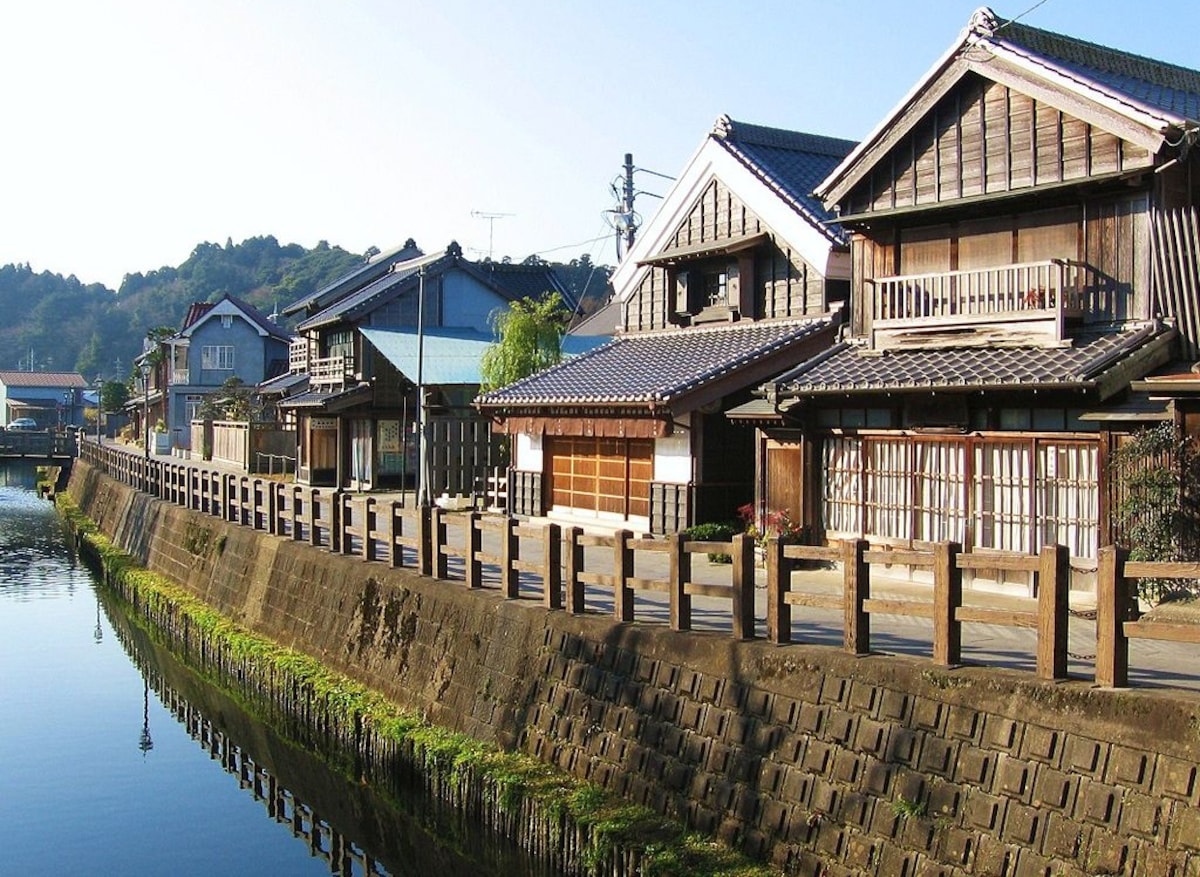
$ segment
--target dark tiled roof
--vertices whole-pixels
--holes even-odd
[[[1092,380],[1118,360],[1132,352],[1157,335],[1154,327],[1077,337],[1073,346],[1064,348],[995,348],[985,347],[889,351],[878,353],[846,345],[834,348],[828,356],[818,356],[772,381],[780,397],[831,393],[992,388],[1023,389],[1079,386]]]
[[[577,304],[570,292],[565,288],[552,268],[545,265],[530,265],[515,263],[501,263],[487,261],[474,263],[473,267],[482,280],[513,301],[524,298],[539,299],[551,292],[558,292],[568,310],[574,310]]]
[[[352,320],[373,308],[379,298],[418,275],[420,268],[424,267],[428,270],[436,270],[437,263],[455,255],[448,250],[397,264],[387,273],[327,306],[311,317],[299,323],[296,329],[300,332],[345,320]]]
[[[626,335],[507,387],[481,396],[477,402],[485,407],[666,402],[808,338],[832,324],[831,317],[801,321],[744,323]]]
[[[393,264],[421,256],[422,252],[411,239],[399,247],[379,255],[355,268],[315,292],[294,302],[283,309],[284,315],[291,315],[310,308],[325,307],[366,284],[371,282],[389,270]]]
[[[360,384],[353,387],[339,391],[322,391],[310,390],[284,399],[279,402],[280,407],[286,409],[305,409],[316,411],[338,410],[343,406],[350,404],[361,398],[366,399],[370,398],[372,391],[370,385]]]
[[[816,186],[837,167],[856,144],[852,141],[733,121],[727,116],[722,116],[716,123],[712,136],[730,153],[780,195],[800,213],[816,223],[834,242],[845,242],[845,237],[833,214],[812,193]]]
[[[1019,22],[996,23],[992,31],[992,38],[1024,50],[1046,61],[1066,74],[1090,80],[1118,98],[1127,97],[1157,109],[1185,119],[1200,120],[1200,71],[1190,69],[1028,26]],[[985,34],[992,23],[981,9],[974,20]]]
[[[241,310],[249,320],[260,328],[270,336],[287,342],[291,340],[291,334],[282,328],[254,306],[243,300],[228,294],[226,297]]]

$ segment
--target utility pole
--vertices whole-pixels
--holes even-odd
[[[624,157],[624,171],[623,210],[625,215],[630,218],[624,231],[625,241],[625,252],[629,252],[635,242],[636,225],[633,220],[635,195],[633,175],[634,171],[633,157],[632,153],[626,153]]]
[[[488,258],[490,261],[493,257],[494,223],[497,219],[513,216],[515,214],[500,212],[487,212],[472,210],[470,215],[475,218],[488,220],[489,226],[489,237]]]

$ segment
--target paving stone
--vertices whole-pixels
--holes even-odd
[[[910,695],[889,689],[884,692],[880,701],[879,712],[879,719],[885,720],[899,724],[903,724],[908,721],[912,699]]]
[[[915,764],[919,749],[920,738],[915,731],[905,728],[895,728],[889,736],[887,756],[887,760],[898,764],[911,765]]]
[[[953,775],[958,759],[959,744],[955,741],[949,741],[928,734],[924,739],[921,753],[918,762],[920,769],[926,773],[942,777],[949,778]]]
[[[1167,826],[1167,846],[1172,849],[1183,849],[1195,851],[1200,851],[1200,809],[1189,807],[1176,808]]]
[[[1088,782],[1081,790],[1081,804],[1079,808],[1079,814],[1081,818],[1092,824],[1108,828],[1114,827],[1118,802],[1115,789],[1102,783]]]
[[[1042,815],[1036,808],[1013,801],[1009,806],[1003,824],[1002,839],[1024,847],[1033,847],[1039,844],[1044,821]]]
[[[860,715],[870,716],[874,713],[880,701],[881,691],[878,686],[870,683],[858,681],[852,681],[848,705],[851,710]]]
[[[819,700],[820,704],[831,704],[841,706],[846,704],[850,686],[849,681],[834,675],[828,675],[823,678]]]
[[[1122,833],[1136,835],[1148,838],[1156,837],[1160,832],[1162,814],[1160,800],[1146,795],[1132,793],[1125,796],[1123,801],[1118,825]]]
[[[994,832],[998,830],[1002,822],[1008,802],[1003,798],[978,791],[972,790],[966,797],[963,807],[964,821],[969,825],[983,832]]]
[[[830,709],[825,726],[825,739],[830,740],[841,746],[849,745],[853,739],[855,731],[856,716],[851,711],[840,709]]]
[[[971,747],[963,747],[959,752],[956,764],[954,777],[956,781],[980,787],[986,790],[990,787],[995,771],[996,754]]]
[[[869,757],[865,757],[863,761],[862,774],[862,789],[871,794],[878,797],[885,797],[890,794],[891,782],[895,769],[885,761]]]
[[[1106,780],[1112,783],[1149,791],[1151,779],[1151,762],[1149,754],[1143,751],[1121,746],[1114,746],[1109,759]]]
[[[997,767],[997,781],[996,790],[1000,793],[1009,797],[1026,802],[1032,799],[1032,772],[1029,764],[1014,758],[1000,758]]]
[[[947,711],[947,706],[940,702],[927,698],[919,697],[914,702],[912,714],[912,724],[919,729],[937,733],[941,732],[943,721]]]
[[[947,719],[946,730],[947,734],[955,738],[976,743],[980,741],[983,724],[983,715],[977,710],[967,707],[955,705],[951,706]]]
[[[1153,792],[1158,795],[1172,798],[1196,804],[1197,788],[1197,766],[1194,762],[1160,754],[1155,771],[1153,786]]]
[[[1047,817],[1042,849],[1045,855],[1062,860],[1073,860],[1078,857],[1087,829],[1078,822],[1061,813],[1050,813]]]
[[[889,726],[883,723],[867,718],[860,718],[857,724],[853,746],[856,750],[878,758],[885,755],[887,745]]]
[[[996,749],[1011,755],[1018,754],[1021,738],[1021,725],[1013,720],[1004,717],[989,715],[985,722],[984,739],[985,745],[989,748]]]
[[[1037,771],[1034,782],[1033,803],[1042,806],[1063,810],[1068,810],[1074,806],[1074,800],[1078,782],[1078,778],[1050,768],[1043,768]]]
[[[1084,774],[1096,779],[1101,779],[1107,766],[1109,744],[1076,735],[1069,735],[1064,748],[1064,768],[1076,774]]]
[[[1025,728],[1021,750],[1022,757],[1038,761],[1053,766],[1058,766],[1062,759],[1062,739],[1064,735],[1060,731],[1030,725]]]

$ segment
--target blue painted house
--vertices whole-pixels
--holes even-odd
[[[33,418],[41,430],[83,424],[83,403],[82,394],[88,387],[82,376],[73,372],[46,372],[0,371],[0,425],[6,426],[18,418]]]
[[[298,435],[297,482],[361,490],[412,486],[417,483],[418,437],[418,384],[425,386],[430,448],[429,495],[475,493],[492,469],[503,462],[488,419],[471,406],[478,389],[478,359],[491,339],[490,315],[518,300],[558,293],[570,308],[574,303],[549,266],[468,261],[455,242],[439,253],[423,254],[409,241],[400,249],[384,254],[284,310],[285,315],[302,315],[293,344],[288,384],[307,375],[307,387],[279,401],[278,408],[295,419]]]
[[[291,335],[251,305],[232,296],[226,295],[216,302],[192,304],[178,333],[161,342],[162,362],[151,382],[152,402],[159,401],[151,416],[163,420],[173,447],[190,449],[190,425],[205,397],[217,391],[232,377],[251,387],[287,370]]]

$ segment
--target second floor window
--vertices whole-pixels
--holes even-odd
[[[207,370],[232,370],[234,366],[234,347],[230,345],[207,345],[202,348],[202,357],[201,368]]]

